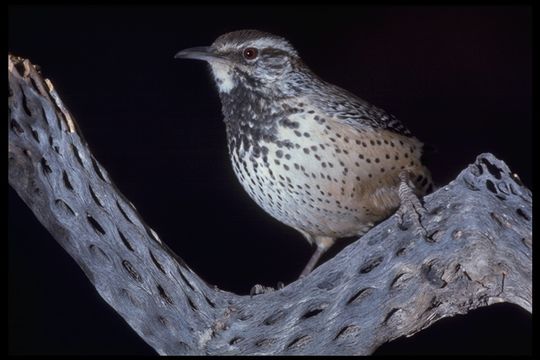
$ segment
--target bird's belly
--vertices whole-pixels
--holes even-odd
[[[363,234],[377,221],[390,213],[375,212],[366,201],[366,192],[362,189],[367,187],[371,180],[361,172],[348,166],[346,160],[347,154],[326,151],[325,145],[304,142],[303,146],[287,149],[268,142],[264,146],[268,149],[267,154],[256,157],[248,150],[243,154],[239,151],[233,151],[232,158],[234,171],[246,191],[255,202],[273,217],[285,224],[314,236],[344,237]],[[393,192],[393,211],[398,204],[397,193],[393,187],[389,193]]]
[[[414,180],[425,189],[431,181],[429,171],[420,164],[420,145],[416,140],[385,131],[373,130],[365,131],[311,120],[303,116],[288,118],[298,122],[297,126],[283,126],[276,132],[274,141],[257,141],[258,151],[253,151],[253,145],[236,143],[230,150],[234,171],[247,192],[261,207],[278,220],[296,229],[314,236],[343,237],[362,234],[375,223],[385,218],[397,209],[400,203],[397,190],[399,185],[399,172],[406,170],[410,172]]]
[[[298,169],[294,169],[294,162],[285,168],[279,159],[273,159],[265,164],[260,158],[253,162],[248,159],[241,160],[233,155],[234,170],[243,187],[253,200],[268,213],[281,222],[294,228],[315,235],[342,237],[361,233],[366,224],[365,215],[360,208],[351,205],[355,201],[344,200],[342,196],[333,193],[328,185],[337,174],[317,172],[308,165],[302,165],[298,164]],[[349,200],[356,200],[354,192]],[[339,182],[347,180],[340,177]],[[330,175],[330,181],[325,177]],[[345,196],[350,196],[348,191]],[[307,172],[302,171],[300,166]]]

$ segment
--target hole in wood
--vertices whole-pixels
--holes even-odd
[[[474,175],[479,176],[483,174],[483,169],[481,165],[477,164],[475,164],[476,167],[476,171],[473,170],[475,170],[474,168],[472,169],[474,174]]]
[[[164,274],[166,274],[165,270],[161,264],[156,258],[152,252],[153,251],[149,250],[149,253],[152,260],[155,266]]]
[[[138,282],[142,282],[142,278],[140,274],[136,271],[132,264],[127,260],[123,260],[122,263],[122,264],[124,268],[130,276],[131,277]]]
[[[402,288],[405,284],[405,283],[409,281],[413,276],[410,272],[405,272],[398,274],[392,281],[390,287],[391,289]]]
[[[399,308],[394,308],[387,314],[383,321],[383,324],[386,324],[397,312],[403,310]]]
[[[208,304],[210,306],[213,308],[215,308],[215,303],[210,300],[205,294],[204,297],[205,300]],[[243,321],[244,321],[248,319],[249,318],[238,318]],[[248,316],[251,317],[251,315]]]
[[[15,119],[11,119],[10,126],[11,124],[11,128],[15,133],[20,134],[24,133],[24,131],[22,127],[20,125]]]
[[[241,337],[236,337],[232,338],[229,342],[229,345],[235,345],[242,341],[244,339]]]
[[[89,190],[92,198],[97,205],[103,208],[104,207],[100,200],[99,199],[91,186],[89,184]]]
[[[341,338],[345,338],[358,332],[359,332],[360,328],[358,326],[354,325],[350,325],[343,327],[336,335],[333,340],[337,340]]]
[[[46,112],[42,105],[40,108],[41,110],[41,117],[48,126],[49,124],[49,120],[46,114]]]
[[[485,185],[486,183],[486,188],[491,192],[495,194],[497,194],[497,192],[496,188],[494,184],[491,180],[487,179]]]
[[[438,260],[434,259],[427,263],[423,264],[421,268],[421,273],[430,284],[438,288],[444,288],[448,283],[442,279],[443,269],[439,269],[437,265]]]
[[[177,267],[177,270],[181,278],[186,285],[193,291],[195,290],[194,288],[187,279],[182,272],[180,268],[181,267]]]
[[[241,321],[245,321],[251,319],[253,316],[254,315],[249,313],[243,312],[241,312],[238,317],[239,320]]]
[[[75,213],[67,203],[60,199],[56,199],[55,202],[55,204],[65,212],[70,215],[74,217]]]
[[[17,70],[18,75],[22,77],[25,73],[25,69],[24,65],[22,61],[14,63],[14,65],[16,72]]]
[[[322,304],[317,307],[317,308],[310,310],[303,315],[302,315],[301,319],[304,320],[311,318],[321,313],[327,306],[327,304]]]
[[[275,324],[277,321],[281,320],[284,316],[284,315],[283,311],[279,311],[271,315],[264,320],[263,319],[263,324],[268,326],[271,325]]]
[[[33,77],[30,77],[30,80],[33,88],[39,93],[41,93],[41,92],[38,86]]]
[[[101,257],[102,259],[107,261],[110,262],[110,258],[109,257],[100,247],[93,244],[89,246],[89,249],[90,251],[93,255]]]
[[[501,178],[501,174],[502,170],[497,167],[487,160],[486,159],[482,159],[481,161],[486,167],[490,174],[500,181]]]
[[[355,303],[358,303],[373,292],[373,288],[363,288],[356,293],[347,301],[347,305]]]
[[[528,221],[530,221],[530,217],[520,208],[519,207],[516,211],[517,214],[524,219]]]
[[[27,98],[23,90],[22,93],[22,104],[24,112],[30,117],[32,116],[32,112],[31,112],[27,102]]]
[[[198,309],[194,302],[192,300],[189,296],[186,296],[187,301],[190,307],[193,311],[198,311]]]
[[[81,157],[80,156],[79,152],[76,146],[72,143],[70,147],[71,147],[72,153],[73,153],[75,158],[79,164],[80,165],[83,167],[84,167],[84,165]]]
[[[402,256],[406,253],[407,247],[403,247],[399,248],[396,252],[396,256]]]
[[[264,339],[258,340],[255,344],[256,347],[261,347],[261,348],[270,346],[271,345],[274,343],[275,343],[275,339],[270,338],[268,339]]]
[[[91,159],[94,170],[97,174],[99,178],[105,182],[107,182],[107,181],[98,164],[94,157],[92,155]]]
[[[92,227],[98,234],[103,235],[106,233],[102,226],[100,225],[98,221],[93,218],[92,216],[88,215],[87,214],[87,219],[90,224]]]
[[[359,273],[361,274],[365,274],[370,272],[381,264],[383,257],[381,256],[370,260],[360,268]]]
[[[45,158],[41,158],[40,164],[43,172],[46,176],[47,175],[53,172],[52,171],[52,170],[48,164],[47,160]]]
[[[39,142],[40,144],[40,140],[39,135],[37,131],[35,129],[31,128],[31,132],[32,136],[38,144]]]
[[[65,186],[68,190],[73,191],[74,189],[69,179],[69,177],[65,170],[62,173],[63,182]]]
[[[172,300],[160,284],[157,284],[157,287],[160,297],[166,301],[168,303],[172,305],[173,304],[174,304]]]
[[[287,349],[298,349],[305,346],[306,345],[310,342],[311,338],[309,335],[304,335],[306,336],[301,336],[296,338],[287,345]]]
[[[127,214],[122,207],[118,201],[116,201],[116,204],[119,210],[124,217],[129,223],[133,224],[133,223]]]
[[[165,317],[161,316],[158,316],[157,318],[160,324],[164,326],[168,325],[167,324],[167,321]]]
[[[121,240],[125,247],[129,250],[133,252],[134,250],[132,246],[128,240],[122,232],[118,229],[117,229],[119,236]]]

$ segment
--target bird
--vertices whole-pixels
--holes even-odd
[[[403,215],[412,212],[411,217],[417,225],[423,208],[418,198],[432,190],[433,186],[430,170],[422,163],[423,144],[394,116],[360,98],[348,91],[321,79],[306,65],[290,42],[283,37],[258,30],[238,30],[221,35],[209,46],[188,48],[176,53],[175,58],[201,60],[208,63],[219,94],[225,124],[228,150],[235,175],[251,198],[271,216],[302,234],[316,248],[299,277],[305,277],[310,273],[323,255],[338,239],[354,236],[361,236],[376,224],[394,213],[402,220]]]

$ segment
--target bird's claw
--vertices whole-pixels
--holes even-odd
[[[259,284],[257,284],[252,287],[250,291],[250,297],[257,295],[269,293],[274,291],[282,289],[284,287],[284,283],[280,281],[277,284],[276,288],[264,286]]]
[[[408,172],[404,171],[399,175],[400,179],[400,183],[398,191],[400,201],[400,205],[394,216],[395,216],[399,227],[403,229],[404,217],[407,214],[413,224],[413,232],[415,236],[427,237],[427,231],[421,223],[421,218],[425,215],[426,211],[416,194],[414,192],[412,187],[409,183],[409,176]]]

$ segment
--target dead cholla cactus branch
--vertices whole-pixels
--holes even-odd
[[[383,222],[304,278],[276,291],[251,298],[222,291],[207,284],[161,241],[158,236],[142,219],[134,207],[115,186],[106,171],[92,155],[73,118],[48,80],[27,60],[9,55],[8,133],[9,183],[47,229],[83,270],[98,292],[158,354],[370,354],[382,344],[404,335],[412,335],[442,318],[465,313],[475,308],[501,302],[511,302],[532,312],[532,194],[509,169],[505,163],[490,154],[482,154],[450,183],[424,199],[427,212],[422,221],[429,235],[424,239],[415,237],[411,231],[398,228],[393,217]]]

